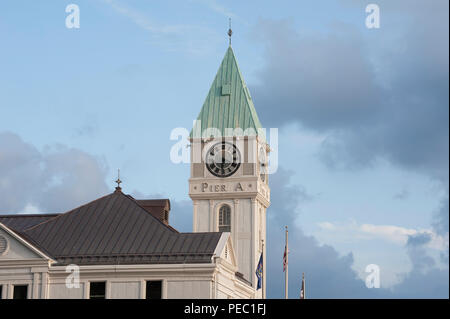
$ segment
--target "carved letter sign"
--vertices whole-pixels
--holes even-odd
[[[225,184],[219,184],[209,185],[209,184],[205,182],[201,184],[201,191],[204,192],[226,192],[227,190],[227,185]],[[234,191],[244,191],[242,186],[240,182],[238,182],[235,187]]]

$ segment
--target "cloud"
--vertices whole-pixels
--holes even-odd
[[[64,212],[103,195],[109,190],[105,183],[106,165],[98,159],[82,151],[61,145],[47,146],[42,152],[30,144],[25,142],[16,134],[9,132],[1,132],[0,137],[0,213],[37,212]]]
[[[301,127],[327,136],[322,145],[320,155],[322,160],[331,167],[344,168],[366,167],[374,164],[378,158],[383,158],[403,168],[425,174],[448,184],[449,125],[448,62],[448,2],[422,3],[417,10],[407,2],[402,2],[402,11],[383,1],[383,15],[401,20],[397,24],[393,23],[367,35],[353,26],[335,23],[330,31],[297,30],[291,20],[260,20],[255,29],[263,41],[265,48],[265,61],[258,73],[258,83],[252,86],[253,96],[262,121],[272,127],[281,127],[291,123],[299,123]]]
[[[406,189],[402,189],[401,191],[395,194],[394,194],[393,198],[399,200],[403,200],[409,197],[410,194],[408,190]]]
[[[157,22],[141,12],[116,0],[101,0],[117,13],[128,19],[137,26],[150,34],[153,42],[159,46],[163,47],[167,51],[185,51],[194,54],[203,54],[210,51],[212,43],[220,39],[215,32],[209,28],[195,25],[183,24],[162,24]],[[220,10],[220,6],[215,6],[211,3],[215,10]]]
[[[364,52],[361,36],[344,26],[337,26],[331,34],[314,33],[310,34],[300,34],[295,30],[292,22],[288,20],[275,21],[271,20],[260,20],[256,28],[259,34],[263,34],[266,51],[266,62],[264,66],[259,72],[260,85],[253,86],[253,94],[264,123],[275,127],[294,122],[300,122],[319,131],[340,128],[359,123],[363,125],[370,113],[374,113],[380,90],[375,82],[375,74]]]
[[[433,217],[433,221],[432,225],[435,232],[441,236],[447,236],[446,247],[441,254],[441,261],[448,265],[449,261],[449,204],[449,200],[450,199],[446,198],[441,201],[440,206],[435,212]]]
[[[449,200],[450,199],[446,198],[442,200],[441,199],[440,207],[435,211],[434,216],[433,227],[436,232],[441,235],[444,235],[449,232]]]
[[[410,229],[393,225],[385,225],[359,224],[354,221],[347,223],[340,223],[322,222],[317,225],[323,230],[332,233],[336,240],[339,238],[358,238],[358,240],[365,240],[382,239],[388,242],[394,243],[401,246],[407,245],[411,245],[420,239],[427,239],[426,244],[427,248],[444,251],[448,248],[448,235],[444,234],[439,234],[431,229]]]
[[[430,242],[432,238],[430,234],[426,233],[422,233],[420,234],[408,235],[408,239],[406,245],[409,247],[414,247],[421,246]]]
[[[215,0],[194,0],[192,1],[197,2],[202,4],[206,6],[213,11],[228,18],[233,18],[237,17],[235,13],[232,12],[232,11],[220,4]]]
[[[432,240],[430,234],[419,234],[410,236],[406,245],[408,254],[413,266],[411,272],[402,275],[402,282],[394,287],[392,292],[394,297],[409,298],[448,298],[449,294],[448,286],[449,278],[448,268],[444,269],[437,268],[435,260],[427,253],[426,245]]]

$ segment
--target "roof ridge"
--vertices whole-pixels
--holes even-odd
[[[15,213],[13,214],[0,214],[0,218],[14,218],[33,217],[47,217],[60,215],[62,213],[57,213],[39,214],[25,214]]]

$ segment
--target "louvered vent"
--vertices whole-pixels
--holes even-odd
[[[6,238],[2,236],[0,236],[0,256],[6,253],[6,252],[8,248],[8,242]]]

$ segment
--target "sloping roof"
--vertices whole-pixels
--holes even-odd
[[[4,231],[5,232],[10,236],[20,243],[26,247],[32,252],[39,256],[39,257],[43,258],[47,261],[54,263],[55,261],[46,252],[32,244],[22,236],[22,234],[16,230],[14,230],[11,228],[0,222],[0,230]],[[31,256],[27,256],[32,258],[35,256],[33,255]]]
[[[259,135],[264,141],[265,139],[263,132],[259,134],[258,129],[263,128],[259,120],[248,88],[239,69],[234,53],[230,45],[207,95],[207,96],[197,120],[201,122],[201,126],[196,122],[190,136],[194,138],[200,138],[206,128],[216,128],[221,132],[222,136],[235,136],[236,134],[228,135],[225,128],[240,128],[244,131],[251,128],[253,132],[244,135],[250,136]]]
[[[130,264],[143,263],[158,264],[181,263],[210,263],[222,233],[179,233],[148,212],[132,197],[117,190],[115,192],[72,210],[66,213],[57,215],[44,221],[19,232],[21,236],[32,244],[40,248],[54,258],[61,265],[75,263],[80,265],[89,264]]]

